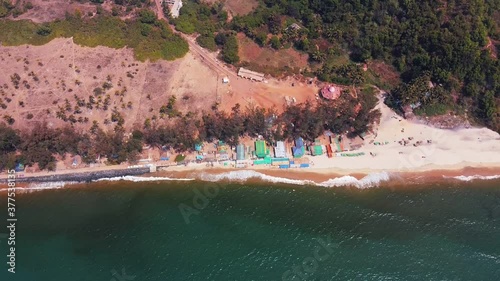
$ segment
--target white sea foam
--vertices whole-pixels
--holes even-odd
[[[253,170],[240,170],[238,171],[232,171],[219,174],[207,174],[203,173],[201,176],[201,180],[214,182],[218,181],[227,180],[232,181],[243,182],[252,179],[262,179],[260,180],[276,183],[282,183],[298,185],[312,185],[316,184],[312,181],[304,180],[297,180],[291,179],[272,176],[267,175]]]
[[[31,183],[26,187],[16,187],[16,192],[32,192],[45,190],[58,189],[63,188],[68,185],[75,184],[78,182],[70,182],[58,181],[56,182],[39,182]],[[1,188],[0,192],[4,192],[8,191],[8,188]]]
[[[500,175],[484,176],[478,175],[468,176],[460,175],[462,176],[458,176],[452,177],[452,178],[457,180],[469,182],[469,181],[478,180],[489,180],[500,179]],[[446,177],[444,178],[448,178],[450,177]]]
[[[74,184],[78,184],[78,182],[62,181],[58,181],[56,182],[41,182],[31,183],[26,187],[16,187],[16,192],[30,192],[46,190],[55,189],[59,189],[67,187]],[[123,181],[140,182],[163,181],[191,181],[195,179],[181,178],[155,177],[149,177],[127,176],[123,176],[121,177],[103,178],[95,180],[94,182],[103,181]],[[0,192],[7,192],[9,188],[1,188]]]
[[[183,178],[179,178],[159,177],[149,177],[129,176],[119,176],[121,177],[103,178],[95,180],[95,182],[102,181],[122,181],[141,182],[162,181],[191,181],[195,179]]]
[[[330,179],[326,181],[319,184],[321,186],[330,187],[349,186],[353,186],[359,188],[363,188],[378,187],[382,182],[386,182],[390,180],[390,174],[386,172],[382,172],[378,173],[371,173],[360,179],[358,179],[352,176],[344,176],[336,178]]]
[[[333,178],[321,183],[317,183],[309,180],[297,180],[267,175],[253,170],[242,170],[238,171],[234,171],[218,174],[201,174],[201,180],[210,181],[219,181],[224,180],[244,182],[250,179],[258,179],[269,182],[276,183],[282,183],[298,185],[311,185],[327,187],[353,186],[359,188],[366,188],[378,186],[383,182],[390,180],[390,174],[385,172],[370,174],[359,180],[352,176],[344,176],[336,178]]]

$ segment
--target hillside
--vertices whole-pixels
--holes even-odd
[[[284,49],[291,48],[310,55],[310,63],[304,74],[318,76],[321,80],[347,84],[373,83],[393,92],[387,103],[399,111],[408,110],[408,105],[417,106],[415,114],[436,115],[452,111],[462,114],[468,112],[470,117],[500,132],[500,67],[495,53],[500,37],[500,2],[480,0],[464,1],[457,0],[441,1],[428,0],[422,1],[356,1],[352,0],[340,1],[335,0],[313,1],[289,0],[264,0],[259,7],[249,14],[232,18],[230,22],[220,22],[221,14],[212,8],[212,12],[220,17],[199,17],[207,9],[190,0],[181,13],[180,22],[193,21],[193,31],[200,33],[204,44],[221,33],[242,32],[263,48]],[[360,63],[370,63],[379,61],[393,66],[403,82],[398,88],[388,83],[384,73],[377,73],[371,69],[363,75]],[[222,58],[231,63],[240,64],[240,57],[230,56],[238,46],[229,48],[222,44]],[[295,28],[289,28],[295,23]]]

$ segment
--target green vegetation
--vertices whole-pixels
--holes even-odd
[[[216,42],[220,45],[222,46],[222,48],[221,55],[223,60],[228,63],[233,64],[239,62],[240,59],[238,54],[238,50],[239,48],[237,39],[235,34],[231,33],[219,33],[216,38]]]
[[[196,40],[198,44],[202,47],[207,49],[211,51],[217,51],[217,46],[215,42],[215,37],[212,35],[199,35]]]
[[[239,62],[238,49],[238,43],[234,32],[218,32],[226,26],[227,16],[227,12],[223,10],[223,4],[208,5],[199,1],[186,1],[181,9],[179,17],[171,20],[177,30],[187,34],[198,33],[197,41],[200,46],[215,52],[219,46],[222,50],[221,55],[221,59],[230,64]]]
[[[447,113],[450,109],[447,105],[441,104],[431,104],[433,105],[428,105],[418,109],[414,110],[414,113],[419,115],[432,116],[442,115]]]
[[[126,139],[123,129],[117,127],[114,131],[108,132],[103,131],[95,124],[89,133],[80,132],[69,126],[56,129],[50,128],[45,124],[38,124],[30,132],[19,132],[12,129],[3,124],[0,124],[0,170],[7,168],[13,168],[17,162],[28,165],[38,164],[40,169],[55,170],[55,155],[63,156],[67,153],[80,155],[84,163],[93,163],[99,154],[108,158],[109,164],[117,164],[125,161],[134,162],[142,149],[143,139],[142,133],[138,131],[134,131],[131,138]]]
[[[13,4],[12,1],[8,0],[0,0],[0,18],[6,17],[10,15],[12,15],[15,17],[21,14],[22,12],[20,8],[16,8],[16,5]],[[28,2],[25,7],[25,9],[30,9],[32,8],[32,4]]]
[[[293,47],[310,55],[310,68],[322,80],[345,84],[365,84],[363,80],[374,82],[388,90],[394,89],[393,99],[401,99],[392,103],[397,109],[409,105],[407,101],[422,97],[422,93],[416,93],[411,85],[418,78],[428,78],[433,84],[441,86],[431,92],[436,95],[431,102],[419,99],[420,103],[446,102],[442,108],[468,107],[477,120],[500,132],[500,62],[491,56],[490,50],[496,48],[495,42],[500,40],[499,18],[500,2],[485,0],[412,1],[382,0],[361,1],[355,0],[340,1],[336,0],[309,1],[297,0],[263,0],[257,9],[245,16],[235,16],[230,23],[223,24],[217,32],[230,35],[232,31],[241,32],[263,47],[269,46],[275,49]],[[383,73],[362,73],[355,68],[353,63],[363,63],[369,61],[382,61],[399,71],[403,85],[395,90],[393,83],[383,77]],[[188,19],[201,18],[203,13],[209,14],[210,6],[202,8],[195,0],[189,0],[187,8],[180,11]],[[234,58],[223,54],[223,59],[231,64],[239,61]],[[348,54],[348,61],[338,65],[338,59]],[[204,33],[195,25],[191,32]],[[216,36],[216,42],[224,51],[224,45],[219,43]],[[458,98],[450,99],[451,94],[457,94]]]
[[[359,65],[353,64],[348,64],[337,66],[333,66],[328,64],[324,64],[322,68],[317,71],[316,74],[318,78],[324,81],[333,82],[340,84],[349,85],[358,85],[362,84],[365,80],[364,74],[362,70]]]
[[[187,155],[182,154],[178,154],[175,158],[175,160],[173,161],[177,162],[181,162],[185,160],[186,156]]]
[[[85,46],[94,47],[99,45],[114,48],[122,48],[127,46],[133,49],[136,58],[141,61],[162,59],[171,60],[182,57],[188,52],[188,44],[182,38],[171,31],[166,22],[156,20],[154,13],[148,10],[141,10],[137,21],[123,21],[118,18],[103,14],[91,19],[83,19],[80,14],[68,15],[65,20],[52,22],[41,25],[28,21],[0,21],[0,40],[2,44],[14,46],[24,44],[42,45],[57,37],[73,37],[76,43]]]
[[[224,5],[218,4],[212,6],[198,1],[184,1],[183,7],[181,9],[179,18],[171,19],[177,30],[187,34],[191,34],[195,32],[202,35],[212,35],[225,25],[227,18],[227,12],[222,9]]]
[[[65,154],[80,155],[84,163],[94,163],[98,155],[106,158],[110,164],[117,164],[126,161],[135,162],[144,144],[160,148],[171,149],[179,153],[193,150],[195,144],[200,142],[221,140],[232,146],[237,146],[240,138],[246,136],[254,137],[261,135],[269,142],[286,139],[290,140],[299,136],[311,141],[323,134],[326,129],[338,134],[348,132],[348,136],[355,136],[369,130],[380,114],[377,110],[373,110],[377,100],[369,88],[359,92],[360,101],[348,94],[343,95],[343,103],[339,106],[338,101],[322,101],[316,104],[309,102],[286,107],[283,113],[279,114],[273,109],[251,108],[244,110],[237,103],[229,113],[218,110],[216,105],[211,112],[204,112],[199,115],[189,112],[183,115],[175,110],[175,98],[170,98],[168,104],[162,108],[165,114],[173,113],[168,119],[146,118],[143,130],[134,130],[131,137],[126,134],[122,126],[124,121],[122,114],[115,108],[108,122],[116,122],[114,129],[109,131],[103,131],[95,120],[88,132],[80,132],[71,126],[55,129],[39,123],[30,131],[17,132],[4,124],[0,124],[0,170],[14,167],[15,163],[30,165],[37,163],[41,169],[55,169],[56,158],[62,158]],[[183,161],[183,156],[177,155],[176,161]]]

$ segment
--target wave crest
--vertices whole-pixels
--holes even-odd
[[[489,180],[500,179],[500,175],[484,176],[479,175],[467,176],[462,175],[460,176],[456,176],[451,178],[461,181],[463,181],[467,182],[475,180]]]
[[[364,188],[377,187],[383,182],[388,182],[391,178],[390,174],[386,172],[381,172],[379,173],[371,173],[360,179],[358,179],[352,176],[344,176],[336,178],[330,179],[326,181],[319,184],[321,186],[329,187],[352,186],[362,189]]]
[[[159,177],[149,177],[129,176],[119,176],[121,177],[104,178],[98,179],[93,182],[106,181],[122,181],[141,182],[162,181],[191,181],[195,179],[185,178],[179,178]]]
[[[71,182],[58,181],[54,182],[41,182],[31,183],[26,187],[15,187],[16,193],[33,192],[47,190],[64,188],[66,185],[77,184],[77,182]],[[1,188],[0,192],[7,192],[9,188]]]
[[[241,170],[239,171],[232,171],[219,174],[202,174],[200,179],[206,181],[220,181],[225,180],[243,182],[252,179],[258,179],[269,182],[276,183],[281,183],[297,185],[309,185],[327,187],[332,187],[351,186],[359,188],[364,188],[377,187],[383,182],[389,181],[391,178],[389,173],[385,172],[368,174],[368,175],[358,180],[358,179],[352,176],[344,176],[330,179],[326,181],[319,183],[309,180],[298,180],[279,177],[267,175],[253,170]]]
[[[241,170],[237,171],[233,171],[217,174],[210,174],[202,173],[200,179],[204,181],[209,181],[213,182],[225,180],[232,181],[243,182],[252,179],[258,179],[269,182],[276,183],[282,183],[298,185],[315,185],[316,183],[312,181],[306,180],[297,180],[291,179],[272,176],[268,175],[252,170]]]

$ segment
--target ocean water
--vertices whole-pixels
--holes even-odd
[[[67,186],[63,188],[18,193],[16,199],[17,222],[16,229],[16,274],[8,273],[6,227],[0,230],[1,280],[50,281],[84,281],[265,280],[500,280],[500,181],[496,179],[481,181],[468,179],[450,179],[439,183],[400,187],[382,184],[372,188],[311,186],[264,182],[215,182],[158,180],[147,182],[116,181]],[[0,193],[0,218],[4,226],[6,219],[6,193]]]

